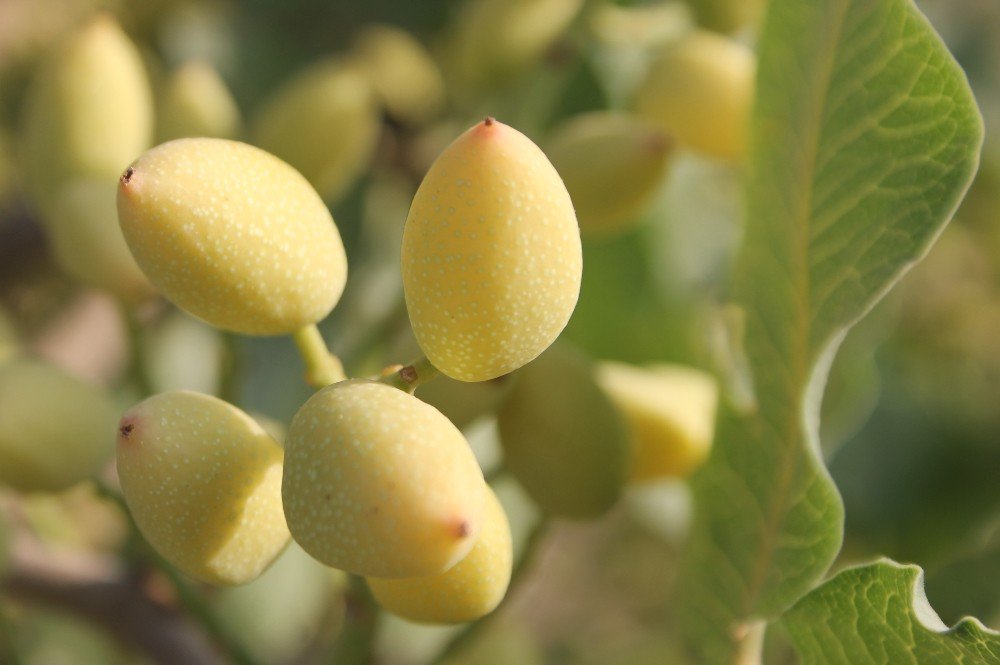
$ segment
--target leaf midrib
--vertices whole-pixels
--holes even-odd
[[[798,252],[793,258],[800,269],[796,277],[796,290],[798,305],[796,312],[796,329],[803,333],[795,338],[796,347],[792,355],[794,388],[799,391],[795,396],[798,402],[803,397],[810,369],[808,360],[811,325],[809,318],[811,288],[809,254],[811,241],[810,224],[813,198],[815,191],[814,183],[826,100],[829,93],[837,58],[837,47],[840,43],[847,14],[850,8],[850,0],[841,3],[831,27],[831,44],[822,74],[815,116],[807,127],[808,141],[803,181],[807,184],[795,217],[795,228],[803,231],[796,236]],[[757,560],[742,612],[744,619],[749,616],[762,590],[773,555],[781,518],[787,503],[787,496],[801,452],[801,445],[787,445],[781,456],[781,473],[775,498],[768,507]],[[796,434],[801,435],[802,422],[791,418],[786,424],[785,442],[797,439]],[[797,404],[792,413],[801,414],[801,404]]]

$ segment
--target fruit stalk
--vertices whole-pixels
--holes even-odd
[[[293,338],[306,366],[305,378],[308,384],[317,390],[347,378],[341,361],[330,352],[316,325],[311,323],[293,333]]]
[[[378,380],[383,383],[397,388],[411,394],[421,385],[437,377],[441,373],[426,357],[422,356],[408,365],[389,368]]]

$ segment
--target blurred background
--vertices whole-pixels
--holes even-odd
[[[764,1],[457,0],[325,2],[310,0],[182,1],[0,0],[0,353],[25,348],[68,375],[106,392],[120,412],[149,392],[185,388],[221,395],[280,430],[310,394],[294,346],[288,338],[248,338],[215,331],[156,297],[110,247],[117,225],[80,217],[114,221],[112,183],[122,168],[64,179],[58,158],[26,155],[47,94],[37,80],[61,47],[99,16],[112,19],[136,48],[150,92],[112,105],[94,121],[127,133],[135,112],[151,105],[150,126],[132,156],[163,140],[188,134],[244,139],[278,154],[304,172],[328,202],[343,237],[350,264],[346,295],[320,329],[354,376],[415,357],[399,276],[399,242],[410,199],[437,153],[487,114],[519,129],[546,150],[574,193],[584,237],[584,276],[579,305],[562,338],[595,361],[674,364],[716,372],[725,322],[728,272],[740,238],[742,173],[739,149],[672,133],[654,118],[644,88],[672,47],[694,33],[719,35],[750,61]],[[1000,110],[1000,4],[992,0],[921,0],[917,2],[967,72],[986,121],[987,139],[981,170],[965,202],[930,254],[849,336],[832,369],[822,420],[824,452],[847,507],[846,540],[837,567],[884,555],[925,568],[929,600],[947,624],[968,613],[1000,630],[1000,146],[994,136]],[[672,635],[674,573],[691,508],[683,473],[630,484],[610,511],[588,520],[555,519],[498,615],[455,649],[453,663],[681,663]],[[0,486],[0,560],[36,561],[30,572],[52,586],[0,585],[0,661],[38,665],[154,662],[119,617],[132,596],[114,596],[135,545],[121,513],[85,483],[60,492],[22,492]],[[219,622],[264,663],[320,662],[344,615],[343,579],[293,548],[260,580],[237,590],[198,589]],[[445,385],[426,397],[462,424],[488,472],[501,462],[494,414],[506,390],[503,382],[467,390]],[[423,627],[386,617],[377,640],[378,663],[430,663],[460,629]],[[129,571],[131,586],[166,609],[148,620],[158,629],[198,641],[198,628],[176,611],[175,592],[154,574]],[[535,502],[515,478],[497,471],[496,487],[511,518],[516,550],[523,547],[538,517]],[[773,662],[795,662],[778,634],[768,653]]]

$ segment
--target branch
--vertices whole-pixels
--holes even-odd
[[[20,537],[14,544],[9,570],[0,582],[0,589],[25,601],[47,604],[73,613],[86,620],[98,625],[124,643],[142,652],[154,662],[164,665],[221,665],[224,661],[211,642],[177,611],[153,601],[141,591],[137,577],[128,575],[110,558],[51,553],[39,543]]]

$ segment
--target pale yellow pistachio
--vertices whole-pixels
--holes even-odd
[[[565,326],[577,302],[582,272],[582,255],[579,230],[570,197],[560,177],[539,148],[519,131],[489,118],[462,134],[435,161],[416,193],[404,229],[401,258],[405,300],[417,342],[432,363],[446,375],[462,381],[484,381],[508,373],[534,359],[552,343]]]
[[[504,597],[511,578],[512,566],[512,546],[511,531],[506,514],[495,494],[487,488],[487,497],[482,530],[473,548],[467,556],[445,572],[429,576],[399,579],[368,578],[367,582],[377,602],[385,609],[403,618],[422,623],[461,623],[475,620],[493,611]]]
[[[647,76],[636,94],[635,105],[636,113],[687,147],[719,158],[740,159],[745,153],[750,112],[754,94],[756,62],[754,53],[742,44],[724,36],[702,31],[696,31],[665,46],[654,58]]]
[[[119,221],[131,251],[147,276],[173,302],[190,313],[218,327],[242,333],[264,335],[290,333],[323,319],[338,301],[346,282],[347,260],[337,227],[320,197],[297,171],[269,153],[244,143],[214,138],[189,138],[167,142],[143,154],[121,176],[118,192]]]
[[[140,531],[158,553],[188,576],[217,585],[240,585],[258,577],[288,544],[289,536],[281,505],[282,449],[252,418],[228,403],[211,396],[193,392],[181,391],[157,394],[133,407],[120,420],[117,436],[117,468],[125,500]]]
[[[718,396],[717,383],[711,375],[695,368],[673,365],[656,365],[648,367],[638,367],[616,362],[603,362],[598,368],[598,381],[625,416],[633,437],[634,455],[631,476],[636,482],[666,477],[687,477],[708,457],[713,437]]]
[[[353,380],[329,385],[306,402],[292,420],[285,442],[286,459],[282,491],[285,511],[293,537],[309,554],[328,565],[361,575],[396,578],[436,574],[448,569],[468,554],[482,529],[486,486],[476,461],[464,437],[440,412],[409,394],[388,385],[364,380]]]

